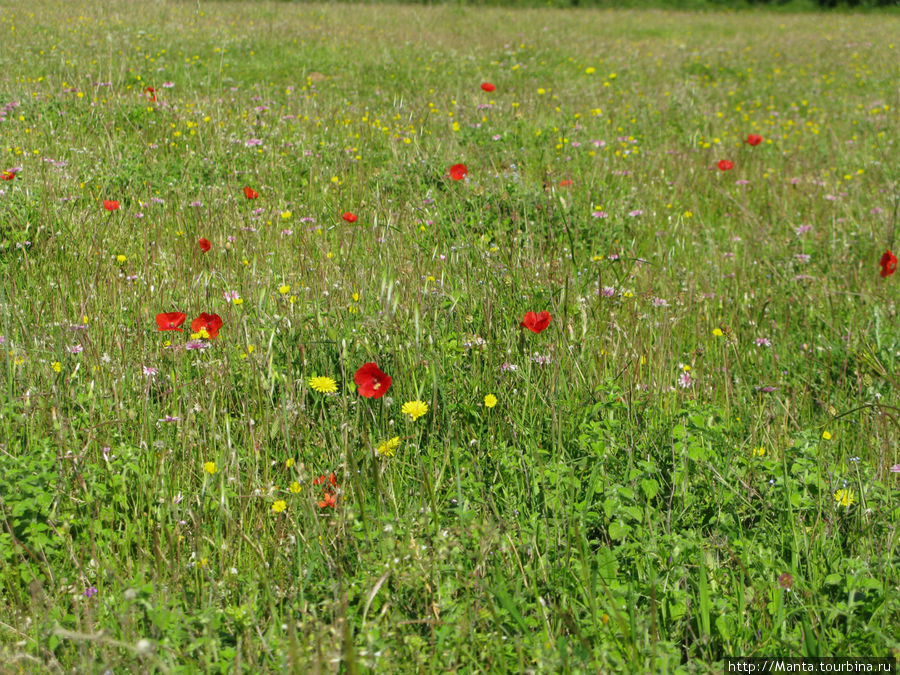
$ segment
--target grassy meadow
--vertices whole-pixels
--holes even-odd
[[[0,5],[0,612],[0,672],[721,672],[726,656],[900,656],[900,346],[894,249],[900,199],[900,17],[343,5],[41,0]]]

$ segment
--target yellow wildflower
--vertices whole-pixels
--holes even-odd
[[[321,376],[308,378],[308,384],[310,388],[320,393],[331,393],[337,391],[337,384],[335,380],[329,377]]]
[[[855,495],[853,489],[839,489],[834,494],[834,498],[838,505],[848,507],[852,505],[855,501]]]
[[[429,408],[427,404],[419,400],[405,402],[401,408],[401,412],[410,416],[413,421],[414,421],[423,416],[427,413]]]
[[[375,451],[377,456],[392,457],[395,455],[396,451],[400,444],[400,440],[399,437],[394,437],[385,441],[378,445]]]

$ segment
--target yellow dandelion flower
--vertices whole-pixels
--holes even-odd
[[[289,487],[290,492],[296,494],[300,492],[301,491],[301,487],[298,481],[293,481]]]
[[[854,491],[851,489],[839,489],[834,494],[834,498],[838,505],[848,507],[852,505],[856,501]]]
[[[332,393],[337,391],[337,384],[335,380],[329,377],[321,376],[308,378],[308,384],[310,388],[319,393]]]
[[[59,362],[52,362],[51,365],[52,370],[57,373],[61,372],[62,368],[61,363]]]
[[[713,331],[713,335],[717,337],[720,337],[724,335],[723,331],[719,328],[715,328]]]
[[[286,284],[279,286],[278,292],[282,295],[285,295],[290,292],[290,286]]]
[[[124,255],[122,255],[121,254],[116,256],[116,259],[119,264],[123,264],[127,261],[127,257]]]
[[[414,421],[423,416],[427,413],[429,408],[427,404],[419,400],[409,401],[404,403],[401,409],[401,412],[410,416],[413,421]]]
[[[822,438],[825,440],[831,440],[832,436],[830,432],[826,430],[827,431],[823,431]]]
[[[272,505],[271,510],[275,513],[280,513],[286,510],[287,505],[285,500],[276,500]]]
[[[290,458],[285,461],[285,468],[290,468],[294,465],[295,461],[293,458]]]
[[[215,462],[209,461],[204,463],[203,468],[206,473],[213,475],[217,472],[217,467]]]
[[[394,437],[385,441],[378,445],[375,451],[377,456],[392,457],[395,455],[396,451],[400,444],[400,440],[399,437]]]
[[[490,409],[496,406],[498,402],[498,400],[496,396],[492,394],[487,394],[484,398],[484,406],[489,409]]]

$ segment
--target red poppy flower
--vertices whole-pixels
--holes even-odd
[[[535,333],[539,333],[547,328],[552,319],[551,314],[547,311],[542,311],[538,313],[532,311],[526,312],[524,319],[519,325]]]
[[[496,86],[489,82],[483,82],[481,85],[481,89],[486,92],[490,93],[495,91],[496,90]]]
[[[380,370],[375,362],[369,362],[360,367],[356,372],[354,376],[354,381],[358,388],[358,393],[363,396],[369,398],[379,398],[385,394],[390,387],[393,379]]]
[[[157,101],[155,93],[156,92],[155,88],[151,86],[147,86],[144,91],[145,94],[148,95],[150,101],[153,102]]]
[[[458,181],[463,179],[468,175],[468,170],[465,164],[460,163],[454,165],[450,167],[449,172],[451,179]]]
[[[760,145],[763,139],[761,135],[749,134],[745,142],[751,146],[755,146]]]
[[[333,487],[337,487],[336,476],[334,472],[331,472],[327,479],[327,480]],[[316,486],[326,482],[326,477],[323,475],[321,475],[313,480],[313,485]]]
[[[884,278],[893,274],[897,270],[898,259],[890,250],[886,250],[881,257],[879,264],[881,268],[880,276]]]
[[[192,322],[190,327],[193,333],[197,333],[204,329],[208,334],[210,339],[217,337],[218,331],[222,327],[223,323],[222,319],[216,314],[201,313],[199,317],[195,318]]]
[[[104,209],[108,211],[114,211],[119,209],[120,205],[117,200],[104,200],[103,205]]]
[[[15,177],[16,173],[10,170],[4,170],[0,175],[0,179],[7,181],[12,181]]]
[[[335,493],[326,491],[323,496],[322,500],[317,503],[320,508],[335,508],[336,504],[336,497]]]
[[[724,171],[733,169],[734,165],[732,161],[726,160],[720,160],[717,165],[720,170]]]
[[[349,223],[353,223],[357,221],[358,217],[354,213],[350,212],[346,212],[342,214],[342,219]]]
[[[247,200],[257,199],[259,197],[259,193],[255,190],[248,186],[246,186],[242,189]]]
[[[573,185],[574,181],[570,179],[567,179],[563,180],[559,183],[560,187],[564,187],[565,188],[570,187]]]
[[[211,248],[211,244],[208,239],[204,238],[199,238],[198,243],[203,252],[208,252]]]
[[[178,312],[170,312],[168,313],[158,313],[155,318],[160,331],[175,330],[181,332],[184,330],[180,327],[186,319],[186,314]]]

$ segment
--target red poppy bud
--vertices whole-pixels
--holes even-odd
[[[886,250],[879,261],[881,268],[880,276],[884,278],[893,274],[897,270],[898,259],[890,250]]]

